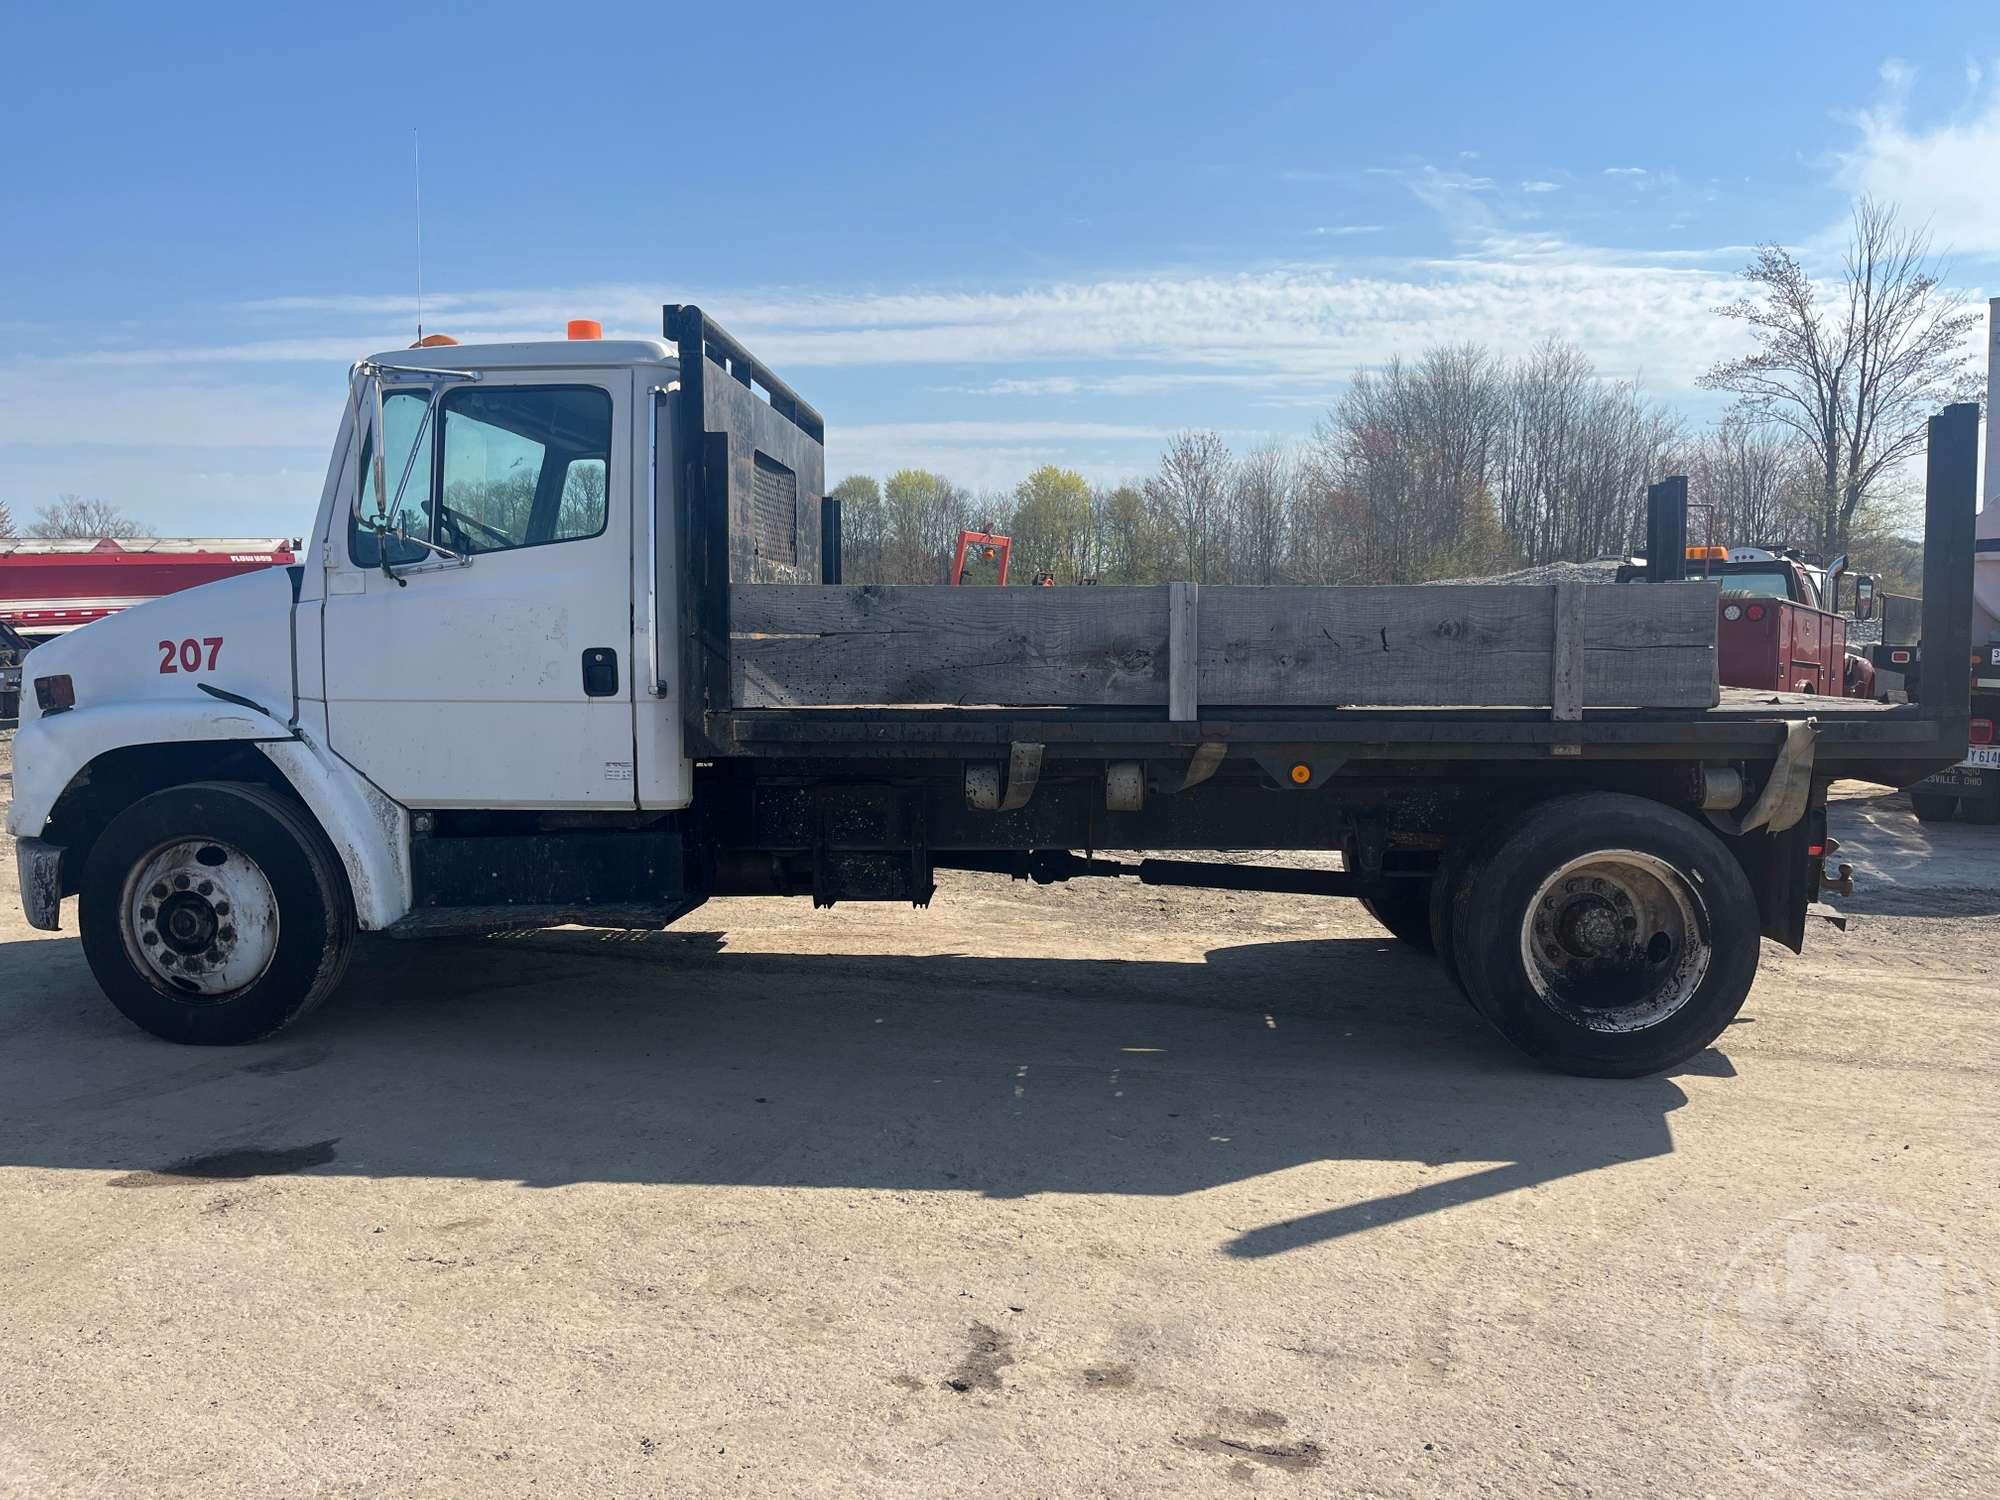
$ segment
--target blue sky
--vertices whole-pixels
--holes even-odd
[[[689,7],[647,5],[298,7],[6,6],[0,13],[0,493],[20,521],[61,490],[103,497],[168,533],[289,533],[308,523],[350,359],[409,341],[415,320],[412,130],[422,131],[427,328],[473,337],[554,335],[568,316],[599,316],[612,332],[657,334],[660,302],[702,301],[826,412],[833,474],[927,464],[977,488],[1004,486],[1049,459],[1105,480],[1146,470],[1172,428],[1212,425],[1240,447],[1305,433],[1357,368],[1454,337],[1517,349],[1553,332],[1702,418],[1715,412],[1693,378],[1736,337],[1708,313],[1759,239],[1829,253],[1851,193],[1868,189],[1931,221],[1968,293],[2000,289],[2000,18],[1981,4],[1869,5],[939,6]]]

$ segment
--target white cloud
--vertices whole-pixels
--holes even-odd
[[[1897,204],[1910,222],[1929,222],[1939,248],[1967,255],[2000,256],[2000,80],[1981,89],[1982,75],[1976,64],[1967,65],[1972,99],[1956,116],[1924,125],[1912,121],[1909,107],[1917,72],[1893,58],[1881,69],[1881,88],[1875,103],[1851,117],[1858,139],[1837,157],[1837,178],[1841,187]]]
[[[1376,224],[1358,224],[1354,225],[1322,226],[1316,227],[1311,231],[1315,236],[1332,237],[1349,237],[1376,234],[1384,231],[1387,226]]]
[[[1633,166],[1623,166],[1621,167],[1608,167],[1603,170],[1603,175],[1617,177],[1643,177],[1648,175],[1648,168]]]
[[[852,424],[844,429],[853,441],[868,443],[951,443],[956,444],[1053,443],[1079,440],[1098,441],[1135,440],[1156,441],[1168,435],[1167,429],[1150,426],[1097,422],[948,420],[923,422]]]
[[[1521,182],[1520,187],[1521,191],[1532,194],[1538,194],[1554,192],[1560,190],[1560,183],[1544,179],[1535,179]]]
[[[1049,361],[1146,364],[1149,376],[1237,373],[1277,383],[1340,381],[1357,368],[1440,339],[1480,339],[1509,348],[1551,332],[1573,337],[1608,368],[1652,367],[1671,382],[1689,384],[1719,337],[1709,308],[1727,292],[1725,269],[1705,251],[1609,255],[1552,235],[1494,231],[1470,235],[1463,255],[1424,262],[1301,262],[1238,272],[1152,272],[976,291],[721,291],[703,303],[779,370],[913,365],[1023,365]],[[214,345],[109,350],[79,361],[175,367],[167,386],[179,387],[207,365],[316,364],[334,392],[347,361],[400,343],[365,298],[289,299],[287,321],[345,324],[351,332],[302,331],[297,336]],[[611,335],[657,336],[660,297],[629,285],[563,290],[453,294],[436,324],[473,342],[549,337],[579,310],[601,317]],[[1072,372],[1022,371],[1030,379]]]

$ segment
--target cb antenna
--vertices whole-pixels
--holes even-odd
[[[424,336],[422,324],[423,297],[422,228],[421,193],[421,152],[419,131],[413,128],[414,195],[416,254],[416,338],[420,345]]]

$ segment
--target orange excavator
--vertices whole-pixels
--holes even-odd
[[[986,561],[997,563],[996,585],[1004,586],[1008,581],[1012,542],[1009,536],[978,531],[966,530],[960,532],[950,573],[950,583],[954,586],[964,585],[968,560],[975,555]]]

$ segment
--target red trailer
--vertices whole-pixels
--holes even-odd
[[[68,539],[0,538],[0,619],[30,641],[47,639],[128,607],[215,580],[267,567],[292,565],[299,546],[297,540],[266,538],[126,538]]]

